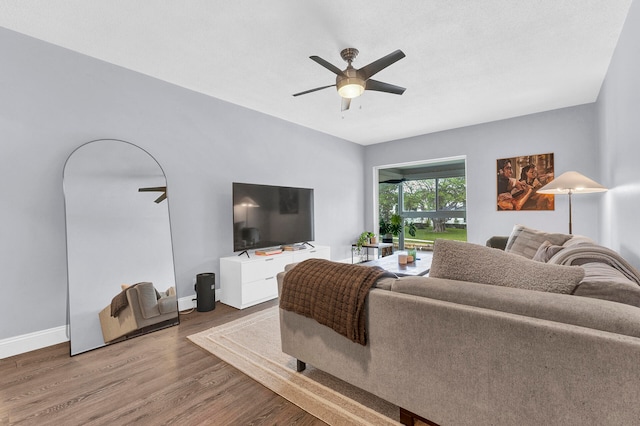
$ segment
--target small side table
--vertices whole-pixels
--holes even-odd
[[[377,243],[375,244],[364,244],[362,247],[366,249],[366,261],[370,261],[369,254],[369,249],[374,249],[374,252],[377,248],[377,259],[393,254],[393,243]],[[357,244],[352,244],[352,251],[351,250],[352,258],[352,263],[354,263],[353,253],[354,251],[353,249],[357,247]]]

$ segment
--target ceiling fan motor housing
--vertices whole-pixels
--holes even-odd
[[[342,97],[349,98],[354,98],[361,95],[365,89],[365,80],[360,77],[355,69],[350,65],[343,71],[344,75],[338,75],[336,78],[336,85],[338,92]]]

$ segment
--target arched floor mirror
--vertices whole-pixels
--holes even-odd
[[[141,148],[125,141],[104,139],[90,142],[79,147],[68,158],[64,168],[63,184],[65,201],[67,244],[69,313],[71,356],[179,323],[175,285],[175,278],[165,175],[157,161]]]

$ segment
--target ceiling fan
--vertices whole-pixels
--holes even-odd
[[[154,201],[155,203],[159,203],[163,201],[167,198],[167,187],[165,186],[161,186],[159,187],[153,187],[139,188],[138,191],[141,192],[162,192],[162,194],[155,200]]]
[[[398,86],[371,79],[372,76],[406,56],[401,50],[397,50],[359,69],[355,69],[352,65],[352,61],[355,59],[359,52],[356,48],[347,48],[341,51],[340,55],[348,64],[346,69],[342,70],[325,60],[317,56],[310,56],[311,59],[337,75],[335,84],[319,87],[294,94],[293,96],[298,96],[335,86],[342,99],[342,111],[349,110],[351,99],[359,96],[366,90],[370,90],[395,94],[402,95],[406,89]]]
[[[407,179],[403,177],[404,178],[394,179],[390,179],[382,181],[378,182],[380,183],[393,184],[399,184],[404,182],[408,180]]]

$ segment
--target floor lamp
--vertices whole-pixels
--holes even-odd
[[[537,193],[544,194],[568,194],[569,198],[569,234],[572,234],[572,194],[579,193],[590,193],[607,191],[607,188],[579,173],[574,171],[569,171],[560,175],[559,177],[554,179],[549,183],[537,190]]]

